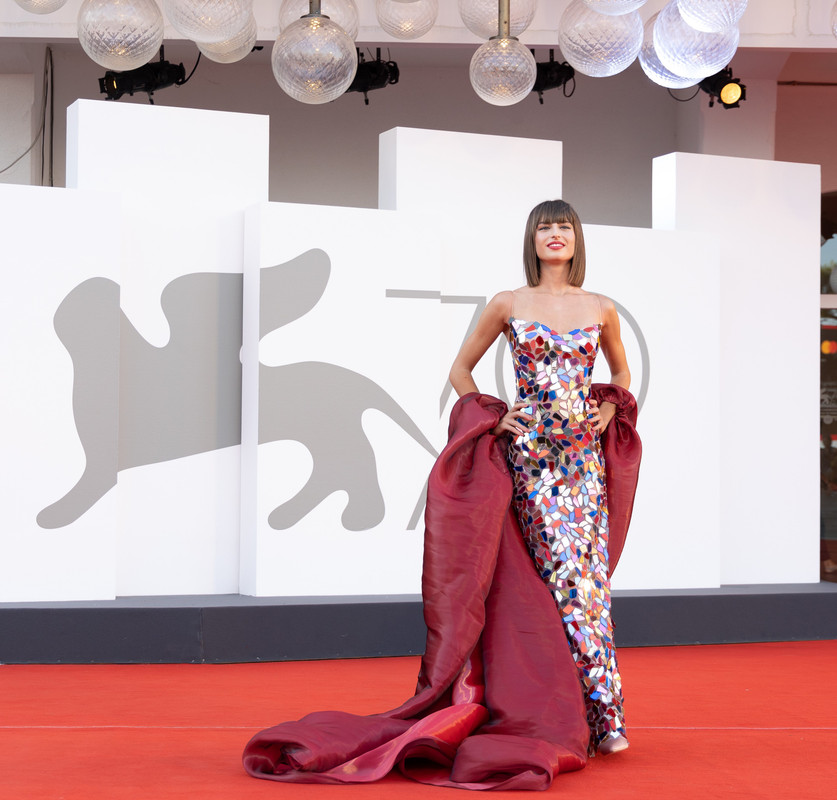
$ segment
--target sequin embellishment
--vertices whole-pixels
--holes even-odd
[[[543,324],[510,318],[510,346],[515,369],[517,399],[531,404],[534,418],[527,433],[512,440],[508,456],[514,482],[514,499],[523,535],[538,572],[549,587],[561,613],[570,648],[581,678],[591,733],[591,752],[610,733],[624,734],[621,685],[613,642],[607,548],[607,506],[603,459],[598,436],[587,424],[587,406],[594,362],[599,348],[599,325],[559,334]]]

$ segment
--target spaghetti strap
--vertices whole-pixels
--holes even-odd
[[[598,322],[600,329],[603,325],[603,314],[601,304],[601,298],[599,294],[596,294],[597,301],[599,309],[599,322]]]
[[[515,306],[516,294],[516,290],[512,290],[511,292],[512,296],[511,311],[510,317],[515,319]]]

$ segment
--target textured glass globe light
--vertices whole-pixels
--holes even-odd
[[[583,0],[585,4],[592,10],[605,15],[621,15],[635,11],[645,4],[646,0]]]
[[[344,93],[352,81],[357,69],[357,55],[354,42],[340,26],[323,16],[300,19],[290,25],[277,37],[272,50],[272,68],[276,79],[283,91],[296,100],[310,104],[320,104],[332,101]]]
[[[199,42],[196,43],[201,53],[207,58],[218,63],[234,63],[243,59],[251,52],[257,40],[257,24],[255,18],[252,14],[249,21],[241,31],[225,42],[208,44]]]
[[[245,27],[252,12],[252,0],[163,0],[163,9],[169,22],[183,36],[197,42],[212,43],[227,41]]]
[[[661,86],[672,89],[686,88],[694,85],[697,81],[676,75],[666,68],[660,61],[655,51],[653,41],[653,28],[658,14],[654,14],[645,24],[643,44],[639,56],[640,64],[647,77],[655,83]]]
[[[654,27],[653,37],[655,50],[662,64],[673,73],[692,79],[696,82],[721,70],[730,62],[738,46],[739,32],[736,26],[726,29],[720,33],[709,33],[698,31],[685,23],[680,14],[676,0],[673,0],[659,12]]]
[[[559,25],[559,44],[564,58],[577,71],[593,77],[605,77],[617,74],[627,68],[636,58],[640,51],[643,40],[643,25],[638,12],[615,16],[602,15],[591,10],[580,0],[573,0],[563,13]]]
[[[700,31],[718,33],[738,23],[747,6],[747,0],[677,0],[678,7],[683,20],[692,27]]]
[[[77,24],[79,40],[84,50],[93,61],[109,70],[122,71],[135,69],[145,64],[157,53],[163,40],[163,16],[154,0],[84,0],[79,10]]]
[[[438,0],[376,0],[376,15],[380,25],[388,34],[401,39],[413,39],[418,38],[428,32],[434,25],[438,11]]]
[[[537,75],[537,69],[534,57],[527,47],[514,38],[494,38],[479,47],[472,58],[470,65],[470,80],[475,91],[482,99],[491,104],[501,106],[513,105],[526,97],[531,91]]]
[[[25,10],[31,13],[40,14],[49,14],[61,8],[68,0],[14,0],[18,5]]]
[[[357,39],[359,27],[359,18],[358,9],[355,0],[321,0],[321,13],[339,25],[353,40]],[[309,13],[309,0],[283,0],[279,13],[279,32],[283,31],[287,26]]]
[[[487,39],[498,35],[498,0],[458,0],[459,13],[463,22],[469,30],[480,38]],[[517,38],[531,23],[537,8],[537,0],[512,0],[510,4],[510,35]]]

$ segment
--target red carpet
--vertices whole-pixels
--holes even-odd
[[[430,799],[457,791],[417,785],[396,775],[375,785],[350,787],[275,784],[246,777],[240,766],[240,750],[257,729],[325,707],[366,714],[398,705],[413,689],[419,661],[417,657],[345,661],[218,665],[0,666],[0,798],[74,800],[164,800],[168,798],[317,800],[351,796],[351,800]],[[795,798],[815,800],[837,797],[837,641],[624,649],[619,652],[631,749],[621,755],[594,759],[584,771],[560,776],[547,794],[578,798],[634,799]]]

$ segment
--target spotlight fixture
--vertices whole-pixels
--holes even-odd
[[[123,72],[109,71],[99,81],[100,92],[107,95],[106,100],[117,100],[125,94],[133,96],[135,92],[147,92],[149,101],[153,105],[153,92],[174,85],[183,85],[192,77],[200,59],[200,54],[188,78],[186,77],[183,63],[174,65],[164,59],[164,48],[160,46],[160,60],[146,64],[135,69]]]
[[[562,88],[564,97],[571,97],[575,90],[575,70],[568,62],[555,62],[554,57],[554,49],[549,49],[549,62],[536,62],[537,74],[532,90],[538,93],[539,103],[543,105],[543,92],[551,89]],[[572,81],[572,88],[568,91],[567,86]]]
[[[381,48],[377,48],[375,60],[367,62],[362,52],[358,49],[358,64],[355,76],[345,92],[363,92],[365,105],[369,105],[367,92],[398,83],[400,74],[397,63],[391,60],[383,61],[381,57]]]
[[[710,95],[709,106],[712,107],[717,99],[724,108],[738,108],[741,101],[746,100],[746,86],[741,84],[739,79],[733,78],[731,68],[726,68],[700,81],[699,88]]]

